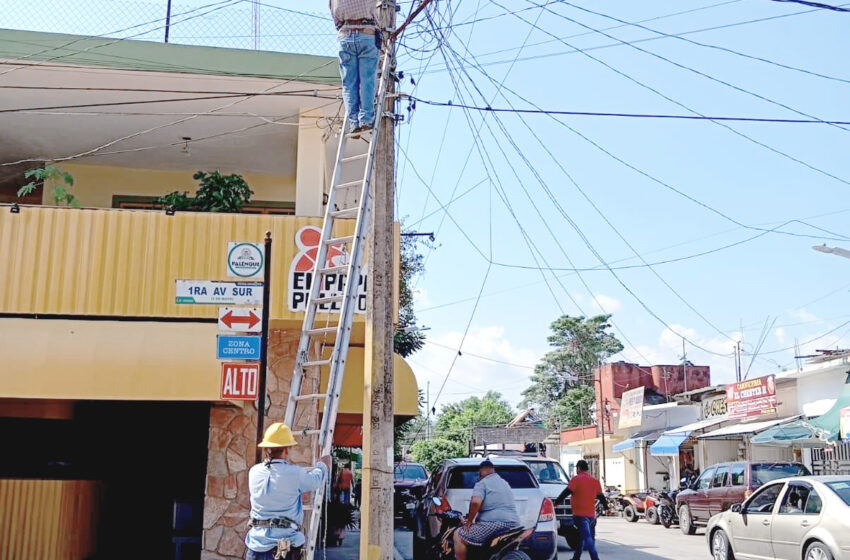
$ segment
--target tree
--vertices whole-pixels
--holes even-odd
[[[30,182],[22,186],[17,192],[18,197],[23,197],[32,193],[40,186],[44,186],[51,182],[53,183],[52,190],[52,195],[56,206],[64,205],[74,208],[80,208],[81,204],[69,190],[74,184],[74,179],[71,173],[64,171],[57,167],[52,165],[48,165],[43,168],[36,168],[27,170],[24,174],[25,179],[30,179]]]
[[[411,454],[416,462],[423,464],[430,473],[439,466],[440,462],[446,459],[463,457],[467,455],[467,448],[462,444],[456,441],[437,438],[439,439],[423,440],[419,441],[413,444],[411,448]]]
[[[500,393],[493,391],[488,391],[482,398],[471,397],[459,402],[444,406],[438,419],[435,430],[439,437],[457,442],[467,448],[474,435],[474,427],[479,426],[506,425],[515,415],[511,405],[503,399]]]
[[[547,417],[547,423],[552,428],[567,428],[591,424],[594,419],[590,409],[595,402],[595,393],[594,388],[586,384],[582,384],[569,389],[557,403],[554,408]]]
[[[400,245],[399,310],[399,319],[394,336],[394,350],[404,358],[421,349],[424,344],[425,338],[424,334],[420,331],[415,314],[413,285],[418,276],[424,271],[424,257],[419,251],[419,244],[423,240],[419,237],[402,235]]]
[[[554,423],[550,417],[557,410],[581,412],[582,393],[575,393],[567,403],[560,403],[571,389],[580,385],[587,385],[592,392],[593,376],[594,369],[624,348],[613,333],[608,332],[610,315],[601,315],[589,318],[564,315],[551,324],[552,333],[547,339],[552,350],[546,354],[536,366],[531,379],[531,386],[524,391],[523,407],[534,405],[545,414],[550,425]]]
[[[193,199],[184,192],[174,191],[157,199],[157,203],[177,211],[220,212],[225,213],[239,213],[246,204],[250,202],[252,192],[243,177],[237,174],[223,175],[217,170],[210,172],[198,171],[192,177],[200,183]]]

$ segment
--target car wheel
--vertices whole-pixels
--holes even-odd
[[[806,549],[805,560],[833,560],[833,556],[827,547],[822,543],[818,542],[814,542]]]
[[[679,513],[679,525],[682,532],[687,535],[694,535],[696,531],[696,527],[693,522],[689,508],[687,504],[681,506]]]
[[[723,530],[719,529],[714,532],[711,541],[711,552],[713,560],[734,560],[734,554],[731,548],[728,538]]]
[[[638,521],[638,515],[634,507],[629,505],[624,508],[623,512],[623,516],[626,521],[633,523]]]
[[[658,525],[660,522],[658,512],[655,506],[647,509],[645,517],[647,522],[652,525]]]
[[[529,556],[522,551],[514,550],[500,557],[501,560],[531,560]]]

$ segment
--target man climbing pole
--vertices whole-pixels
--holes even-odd
[[[277,422],[270,425],[258,446],[266,451],[266,459],[249,470],[249,485],[251,506],[249,528],[245,541],[247,549],[245,560],[299,560],[304,543],[302,494],[316,490],[326,479],[330,463],[330,457],[324,457],[312,468],[300,467],[289,462],[289,449],[297,444],[288,425]]]
[[[343,91],[343,98],[348,116],[349,128],[348,132],[359,133],[370,131],[374,125],[378,59],[381,46],[381,34],[378,24],[378,16],[375,0],[329,0],[330,10],[338,30],[339,50],[339,62]]]

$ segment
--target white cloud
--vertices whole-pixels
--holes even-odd
[[[504,327],[495,325],[480,327],[472,327],[463,343],[461,353],[458,357],[437,404],[438,411],[442,405],[472,396],[481,396],[489,390],[499,391],[514,407],[522,398],[521,391],[528,386],[533,367],[539,359],[539,355],[530,349],[518,346],[506,336]],[[450,367],[463,337],[461,332],[429,333],[425,347],[408,359],[417,377],[420,389],[425,390],[430,380],[431,401],[435,399]]]
[[[591,295],[579,294],[575,297],[578,302],[585,310],[589,314],[594,313],[601,314],[605,313],[610,314],[616,313],[622,309],[622,303],[619,299],[603,294],[595,294]]]

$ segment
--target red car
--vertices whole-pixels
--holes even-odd
[[[698,526],[705,526],[712,516],[727,510],[734,504],[741,503],[763,484],[777,479],[798,476],[805,476],[810,474],[803,464],[787,462],[742,462],[722,463],[706,468],[699,478],[688,488],[679,493],[676,499],[679,516],[679,524],[683,533],[693,536]]]

